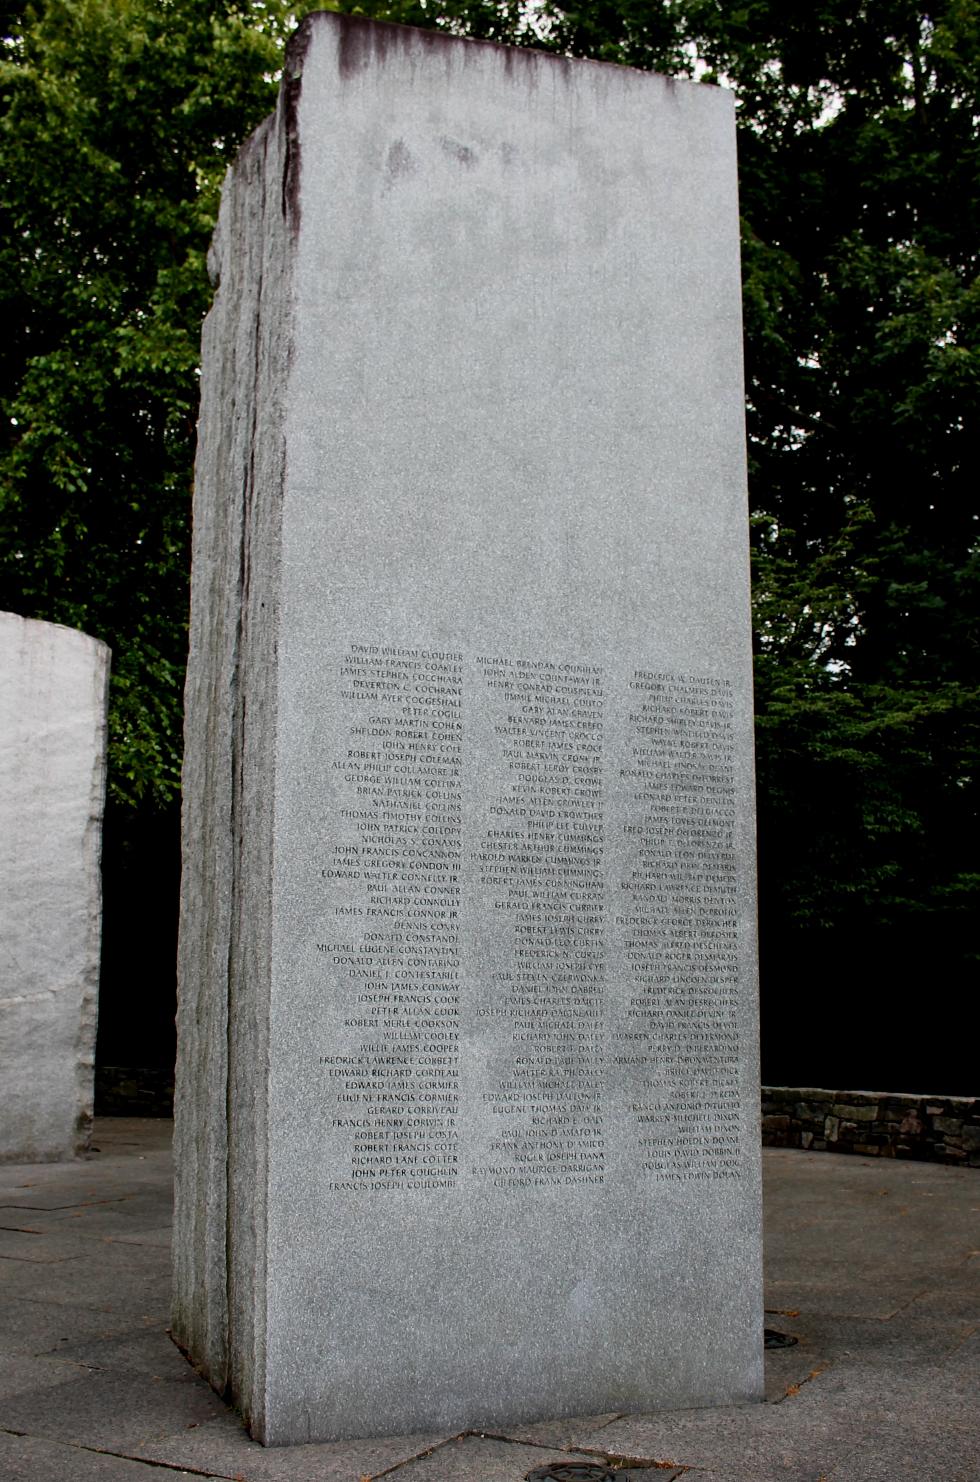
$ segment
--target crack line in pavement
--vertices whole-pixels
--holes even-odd
[[[600,1425],[594,1426],[593,1430],[597,1432],[604,1429],[620,1420],[627,1418],[627,1412],[622,1412],[611,1416],[607,1421]]]
[[[112,1305],[92,1306],[82,1303],[70,1302],[60,1296],[48,1297],[41,1297],[20,1293],[5,1297],[5,1301],[14,1301],[61,1308],[68,1307],[72,1312],[79,1311],[111,1317],[118,1321],[130,1321],[124,1313],[114,1312]],[[164,1326],[167,1320],[166,1316],[161,1315],[159,1319],[155,1318],[147,1318],[146,1314],[141,1314],[141,1322],[150,1322],[152,1326]]]
[[[980,1330],[974,1325],[965,1330],[943,1357],[947,1359],[957,1352],[971,1338]]]
[[[671,1460],[660,1460],[629,1455],[623,1453],[609,1452],[596,1448],[569,1446],[568,1450],[577,1454],[599,1457],[613,1468],[627,1467],[637,1470],[674,1470],[680,1473],[685,1473],[690,1465]]]
[[[381,1471],[376,1473],[363,1475],[359,1482],[374,1482],[378,1479],[390,1475],[409,1463],[426,1458],[453,1442],[460,1440],[477,1433],[465,1431],[458,1434],[448,1437],[421,1451],[407,1456]]]
[[[16,1430],[0,1425],[0,1434],[6,1434],[27,1440],[44,1442],[61,1446],[67,1449],[83,1450],[91,1454],[103,1455],[133,1461],[148,1466],[182,1472],[189,1475],[219,1479],[219,1482],[235,1482],[234,1474],[203,1471],[190,1466],[159,1461],[120,1451],[68,1441],[55,1437],[39,1435],[29,1432]]]
[[[774,1406],[780,1404],[789,1398],[795,1398],[805,1384],[809,1383],[832,1366],[828,1363],[818,1366],[796,1383],[790,1384],[783,1395],[771,1402]]]
[[[929,1287],[918,1291],[883,1315],[875,1313],[843,1311],[817,1314],[832,1321],[847,1320],[887,1323],[923,1297],[929,1296],[935,1288]]]
[[[524,1437],[517,1437],[503,1433],[497,1433],[483,1429],[463,1431],[460,1438],[478,1438],[543,1449],[567,1451],[573,1449],[570,1445],[557,1442],[538,1441]]]
[[[21,1255],[6,1253],[0,1254],[0,1261],[11,1261],[35,1265],[55,1265],[66,1264],[72,1261],[80,1259],[87,1253],[83,1252],[78,1255],[58,1257],[36,1257],[25,1254]]]
[[[491,1432],[484,1429],[471,1429],[461,1433],[461,1437],[474,1437],[506,1442],[517,1445],[525,1445],[545,1449],[574,1451],[581,1450],[571,1442],[551,1442],[536,1440],[511,1434]],[[627,1411],[612,1415],[600,1424],[591,1426],[592,1431],[597,1432],[627,1417]]]
[[[929,1295],[935,1289],[931,1287],[917,1292],[895,1308],[882,1319],[878,1320],[887,1322],[900,1313],[906,1311],[912,1304]]]
[[[0,1210],[29,1210],[34,1212],[53,1213],[66,1209],[72,1209],[93,1208],[105,1205],[126,1202],[135,1196],[125,1195],[109,1199],[76,1201],[54,1206],[37,1206],[25,1203],[5,1204],[0,1204]]]
[[[687,1464],[640,1457],[576,1444],[572,1442],[547,1442],[482,1430],[464,1431],[458,1439],[473,1437],[552,1451],[564,1451],[570,1454],[598,1457],[611,1466],[618,1467],[625,1465],[638,1469],[687,1470]],[[627,1417],[625,1412],[613,1417],[602,1426],[593,1428],[598,1430]]]

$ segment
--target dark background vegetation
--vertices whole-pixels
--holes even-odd
[[[758,721],[764,1079],[770,1082],[976,1094],[979,671],[977,466],[980,17],[976,0],[816,0],[802,8],[777,0],[619,0],[574,6],[497,3],[405,3],[330,7],[722,83],[736,91],[740,146]],[[79,627],[112,645],[110,784],[104,843],[104,960],[99,1060],[159,1067],[172,1062],[181,687],[185,654],[189,523],[200,323],[210,298],[204,261],[222,174],[241,140],[273,106],[283,41],[305,7],[265,0],[40,0],[4,7],[0,79],[0,315],[0,608]]]

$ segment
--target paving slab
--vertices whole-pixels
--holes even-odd
[[[835,1318],[809,1313],[802,1319],[788,1321],[784,1327],[799,1337],[798,1345],[780,1354],[772,1353],[767,1358],[767,1368],[775,1375],[787,1374],[787,1383],[800,1382],[789,1376],[794,1371],[805,1371],[851,1360],[872,1361],[879,1367],[895,1364],[908,1365],[936,1362],[951,1354],[973,1330],[976,1318],[939,1320],[917,1314],[913,1303],[888,1320],[843,1317]]]
[[[91,1145],[104,1153],[121,1147],[136,1146],[142,1155],[158,1149],[169,1156],[172,1148],[173,1126],[170,1119],[138,1116],[105,1116],[96,1119],[93,1130]]]
[[[32,1228],[25,1223],[20,1229],[0,1228],[0,1260],[6,1259],[44,1264],[57,1264],[89,1255],[84,1238],[73,1231],[52,1234],[39,1229]]]
[[[678,1474],[686,1482],[827,1482],[827,1475],[818,1464],[809,1464],[789,1466],[754,1463],[749,1473],[741,1465],[704,1468],[700,1467],[688,1467]],[[651,1478],[659,1478],[668,1474],[635,1472],[637,1482],[651,1482]]]
[[[159,1467],[65,1443],[0,1432],[0,1477],[5,1482],[162,1482]],[[169,1478],[192,1475],[185,1472],[169,1472]]]
[[[171,1340],[168,1333],[158,1324],[149,1324],[106,1336],[89,1336],[76,1342],[60,1343],[56,1350],[57,1357],[83,1365],[89,1369],[184,1383],[199,1382],[195,1371]]]
[[[524,1425],[507,1430],[507,1439],[526,1442],[534,1445],[564,1448],[577,1444],[577,1440],[580,1436],[597,1434],[600,1430],[622,1418],[620,1411],[607,1414],[587,1417],[571,1417]]]
[[[560,1451],[546,1447],[536,1448],[525,1444],[478,1435],[469,1435],[452,1440],[429,1455],[403,1465],[389,1475],[393,1482],[471,1482],[476,1477],[482,1482],[521,1482],[530,1470],[555,1462],[580,1463],[588,1459],[579,1454]]]
[[[52,1209],[29,1211],[29,1224],[52,1234],[62,1230],[70,1230],[77,1234],[99,1237],[107,1233],[113,1234],[122,1228],[135,1230],[171,1228],[172,1199],[168,1185],[161,1189],[153,1188],[105,1201],[96,1201]],[[26,1211],[7,1207],[0,1209],[0,1227],[13,1227],[23,1222]]]
[[[918,1420],[925,1424],[962,1425],[972,1428],[977,1440],[978,1469],[980,1465],[980,1366],[969,1363],[943,1363],[885,1367],[869,1361],[835,1364],[824,1369],[813,1381],[802,1387],[793,1405],[802,1424],[830,1415],[847,1424],[897,1425]]]
[[[168,1225],[144,1229],[114,1235],[109,1237],[114,1244],[121,1245],[133,1245],[155,1247],[167,1254],[168,1260],[172,1244],[172,1226]]]
[[[60,1388],[66,1383],[87,1373],[86,1367],[60,1357],[34,1357],[21,1354],[2,1354],[0,1358],[0,1403],[15,1399],[27,1390],[33,1395],[42,1393],[47,1390]],[[4,1405],[4,1413],[13,1413],[17,1405]]]
[[[837,1279],[831,1274],[820,1280],[806,1277],[767,1281],[765,1289],[766,1307],[772,1311],[799,1310],[830,1317],[889,1320],[929,1290],[927,1278],[883,1280],[873,1272],[863,1281],[852,1265],[846,1272],[840,1272]]]
[[[107,1260],[106,1250],[113,1247],[101,1247],[92,1262],[74,1261],[51,1265],[0,1261],[0,1305],[12,1298],[49,1303],[64,1309],[75,1307],[121,1318],[155,1316],[163,1328],[169,1324],[169,1278],[166,1272],[133,1264],[119,1265],[108,1271],[90,1268],[97,1263]],[[17,1275],[9,1277],[4,1269],[8,1266],[17,1268]],[[125,1247],[142,1251],[149,1247]]]
[[[781,1403],[784,1399],[794,1397],[802,1385],[809,1382],[830,1361],[827,1349],[820,1350],[806,1342],[802,1336],[794,1347],[766,1352],[766,1399],[769,1404]],[[788,1325],[785,1330],[796,1332],[800,1324]]]
[[[6,1221],[25,1211],[37,1213],[80,1210],[88,1205],[118,1203],[127,1197],[125,1190],[112,1195],[108,1194],[109,1182],[108,1178],[100,1190],[92,1188],[90,1183],[55,1182],[11,1184],[0,1192],[0,1209]]]
[[[274,1448],[263,1447],[249,1438],[238,1418],[228,1410],[204,1424],[174,1430],[142,1444],[134,1452],[142,1458],[166,1467],[182,1467],[206,1476],[235,1478],[237,1482],[357,1482],[391,1474],[402,1482],[402,1467],[441,1448],[450,1438],[436,1434]]]
[[[141,1442],[188,1427],[195,1427],[226,1412],[222,1401],[203,1381],[173,1382],[142,1375],[132,1376],[65,1364],[72,1376],[58,1384],[37,1385],[4,1395],[0,1403],[0,1424],[4,1429],[81,1444],[86,1447],[132,1456]]]
[[[159,1334],[163,1333],[166,1316],[135,1316],[128,1308],[114,1313],[98,1309],[89,1309],[23,1298],[12,1299],[5,1296],[0,1302],[0,1351],[4,1354],[44,1355],[56,1353],[64,1347],[88,1341],[117,1337],[138,1327],[148,1328]]]
[[[85,1177],[72,1176],[76,1165],[42,1165],[37,1172],[44,1177],[33,1177],[27,1182],[11,1182],[0,1189],[0,1207],[5,1214],[12,1210],[28,1209],[53,1211],[82,1209],[91,1206],[128,1202],[145,1191],[160,1192],[161,1178],[171,1167],[170,1160],[136,1161],[133,1157],[108,1160],[99,1170],[98,1182],[93,1182],[91,1170],[97,1154],[85,1159]],[[66,1177],[61,1180],[50,1174],[50,1167],[66,1167]]]
[[[853,1450],[828,1473],[825,1482],[976,1482],[980,1474],[980,1457],[975,1430],[918,1422],[914,1424],[898,1423],[855,1435]]]
[[[826,1470],[838,1457],[844,1444],[836,1417],[820,1412],[812,1413],[803,1424],[794,1404],[716,1408],[659,1415],[629,1417],[578,1443],[581,1447],[618,1456],[656,1461],[661,1466],[716,1468],[735,1465],[747,1482],[765,1469],[794,1482],[813,1482],[814,1465]]]
[[[980,1250],[975,1250],[968,1253],[963,1260],[952,1267],[942,1284],[947,1293],[954,1295],[959,1294],[972,1297],[980,1284]],[[977,1235],[980,1239],[980,1218],[978,1218]]]
[[[946,1231],[936,1230],[925,1238],[921,1227],[913,1225],[899,1217],[881,1221],[877,1236],[879,1248],[876,1270],[881,1281],[926,1281],[944,1269],[958,1266],[971,1252],[963,1230]],[[862,1260],[862,1244],[866,1238],[865,1232],[849,1228],[839,1218],[819,1225],[770,1237],[771,1262],[793,1261],[809,1233],[817,1237],[826,1248],[834,1252],[833,1259],[825,1258],[821,1264],[828,1279],[846,1281]],[[935,1223],[934,1211],[930,1209],[930,1222]]]
[[[580,1461],[614,1456],[623,1482],[683,1477],[696,1482],[980,1482],[980,1171],[904,1164],[883,1168],[870,1161],[783,1149],[766,1153],[769,1298],[766,1324],[799,1337],[796,1347],[766,1351],[767,1405],[627,1417],[618,1413],[548,1420],[495,1435],[425,1435],[266,1450],[249,1439],[238,1417],[195,1375],[168,1337],[169,1123],[136,1122],[122,1128],[98,1123],[95,1153],[82,1166],[41,1164],[42,1179],[24,1191],[29,1169],[5,1167],[6,1183],[44,1206],[0,1211],[0,1223],[11,1236],[19,1224],[39,1229],[37,1250],[66,1258],[28,1261],[11,1252],[0,1256],[0,1482],[136,1482],[176,1474],[253,1482],[352,1482],[383,1477],[408,1482],[519,1482],[531,1467],[562,1456]]]
[[[980,1374],[980,1322],[964,1340],[954,1348],[946,1360],[946,1365],[952,1369],[967,1367],[976,1373]]]

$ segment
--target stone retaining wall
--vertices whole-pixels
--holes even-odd
[[[764,1087],[762,1091],[763,1145],[932,1161],[980,1167],[980,1098],[927,1097],[918,1095],[804,1088]],[[97,1115],[170,1117],[173,1113],[173,1070],[104,1066],[96,1067],[95,1110]]]
[[[980,1098],[968,1098],[806,1088],[764,1087],[762,1093],[763,1145],[932,1161],[980,1167]]]

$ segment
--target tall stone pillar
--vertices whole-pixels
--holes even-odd
[[[188,687],[178,1121],[175,1334],[266,1443],[495,1425],[561,1414],[729,1403],[762,1395],[762,1338],[751,680],[735,149],[732,98],[716,88],[322,13],[307,19],[289,53],[278,111],[248,142],[226,184],[212,260],[218,293],[206,327]]]

